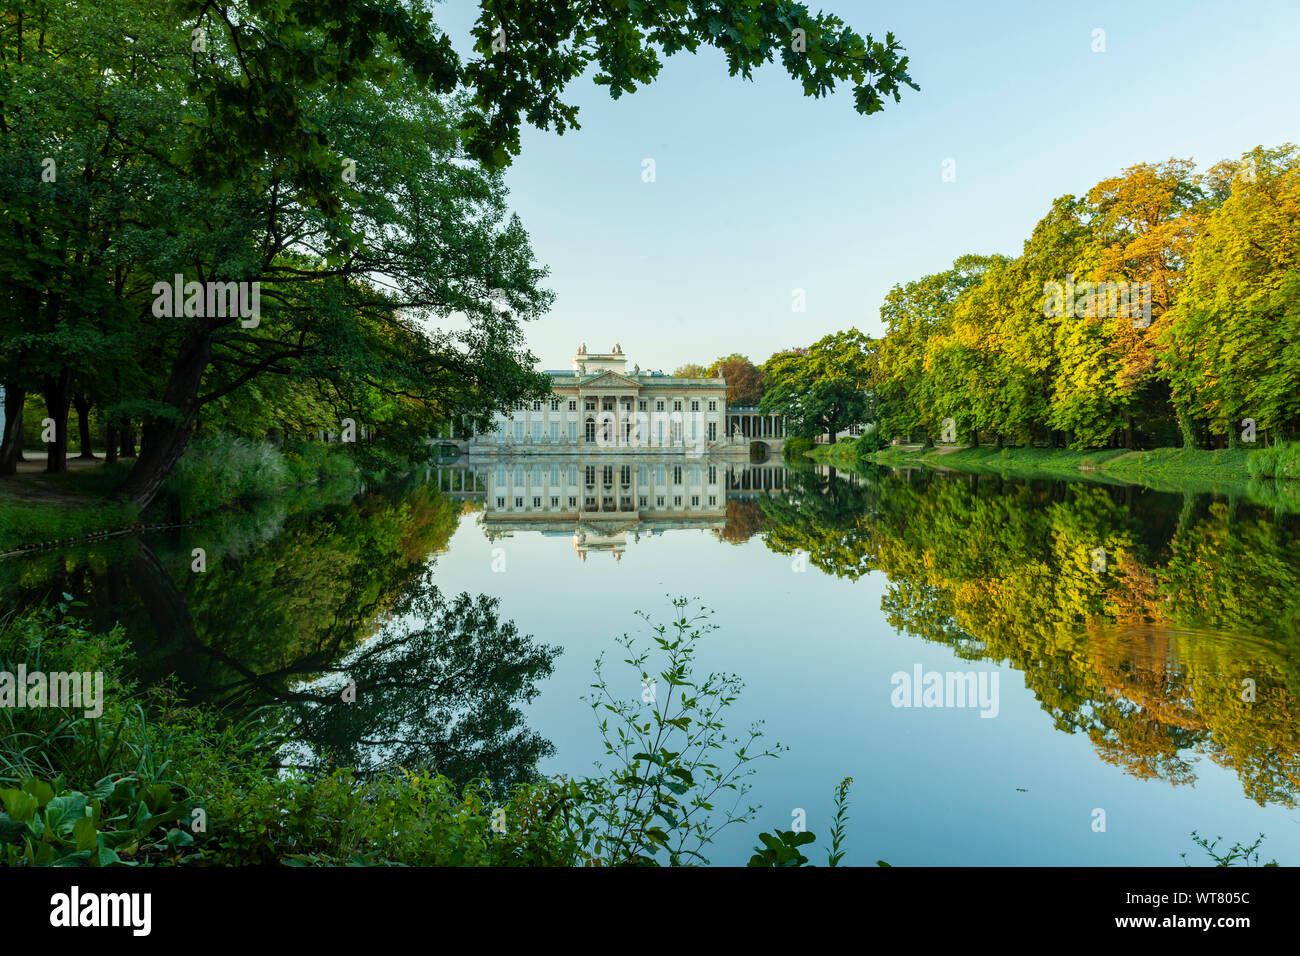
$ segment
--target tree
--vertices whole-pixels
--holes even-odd
[[[1058,325],[1057,348],[1063,367],[1056,384],[1052,413],[1055,427],[1073,429],[1076,447],[1100,446],[1122,431],[1125,445],[1132,448],[1135,415],[1150,422],[1171,414],[1167,387],[1157,376],[1158,342],[1166,321],[1164,316],[1176,299],[1181,273],[1194,241],[1205,198],[1191,161],[1172,160],[1163,164],[1140,164],[1097,184],[1088,195],[1088,247],[1077,264],[1077,300],[1074,311]],[[1147,300],[1142,308],[1110,290],[1122,283]]]
[[[878,343],[855,329],[829,335],[813,344],[806,356],[795,353],[778,353],[768,360],[763,369],[768,386],[760,405],[761,411],[783,415],[790,433],[810,438],[824,432],[832,436],[848,427],[874,421],[876,410],[874,376]]]
[[[760,403],[764,390],[763,372],[744,355],[734,354],[717,359],[708,370],[709,376],[725,378],[727,385],[726,401],[728,406],[736,407],[756,406]]]
[[[1168,351],[1161,355],[1161,369],[1171,382],[1174,398],[1183,416],[1211,418],[1214,432],[1227,434],[1235,444],[1244,417],[1254,418],[1259,428],[1294,432],[1300,424],[1300,244],[1300,150],[1289,144],[1273,149],[1256,148],[1237,162],[1215,168],[1217,178],[1227,179],[1229,193],[1221,205],[1208,215],[1191,257],[1181,295],[1171,311],[1163,339]]]
[[[925,429],[928,441],[944,416],[938,413],[933,380],[926,375],[926,345],[931,336],[947,332],[950,327],[953,307],[960,294],[980,281],[990,259],[977,255],[968,255],[955,260],[952,269],[892,288],[879,312],[888,333],[880,344],[873,385],[878,395],[881,434],[888,437],[908,436],[917,428]]]
[[[0,451],[0,475],[14,472],[26,394],[42,392],[48,416],[55,421],[54,439],[47,447],[47,472],[65,471],[68,442],[67,414],[76,391],[104,394],[137,377],[130,363],[135,326],[121,295],[121,279],[137,252],[151,183],[136,144],[155,133],[184,91],[181,73],[165,77],[148,65],[152,56],[167,55],[163,35],[176,29],[159,25],[160,14],[145,4],[112,5],[90,0],[80,3],[17,2],[0,22],[0,187],[6,200],[0,207],[0,225],[9,239],[0,251],[0,379],[6,383],[7,429]],[[124,17],[132,23],[131,42],[125,42],[119,25]]]
[[[674,372],[674,376],[690,378],[704,378],[709,377],[709,370],[702,365],[695,363],[687,363],[677,368]]]

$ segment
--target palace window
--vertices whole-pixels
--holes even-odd
[[[514,480],[515,485],[522,485],[525,481],[525,474],[522,466],[516,466]]]
[[[577,400],[569,399],[567,407],[569,411],[577,411]]]
[[[716,495],[710,495],[708,499],[709,506],[716,506],[717,502],[717,498]]]
[[[516,442],[522,442],[524,435],[524,424],[521,422],[514,422],[514,438]]]
[[[587,411],[595,411],[597,407],[596,399],[593,397],[584,400],[584,409]]]
[[[607,396],[602,399],[602,411],[615,411],[615,398]]]
[[[623,485],[629,485],[631,482],[631,465],[622,465],[620,471],[620,483]]]
[[[557,496],[551,496],[551,508],[558,508],[560,503],[560,498]]]
[[[568,422],[568,437],[570,441],[577,441],[577,422]]]
[[[524,500],[522,496],[515,496],[515,509],[523,509],[523,500]]]
[[[608,486],[613,484],[613,465],[606,465],[602,467],[602,476],[604,485]]]
[[[682,496],[678,495],[674,497],[674,506],[679,508],[682,504]]]
[[[716,484],[717,480],[717,471],[716,466],[709,466],[708,471],[708,484]]]
[[[534,401],[531,409],[535,412],[542,411],[542,405],[541,401]]]
[[[644,399],[638,399],[637,406],[638,411],[647,411],[648,402]]]
[[[594,485],[596,480],[596,467],[593,465],[587,465],[585,468],[585,484],[589,486]]]
[[[661,399],[656,401],[656,411],[661,412],[665,410],[665,405],[664,400]]]
[[[698,507],[700,499],[698,495],[691,495],[691,507]]]
[[[665,496],[656,496],[656,506],[659,508],[663,508],[665,504]]]
[[[497,508],[500,509],[504,509],[506,504],[506,498],[498,496],[496,500]]]
[[[708,411],[713,412],[717,410],[717,404],[716,400],[710,400],[708,404]]]
[[[585,438],[587,442],[595,442],[596,438],[596,427],[594,419],[588,418],[585,424]]]
[[[673,411],[682,411],[682,400],[673,400]]]
[[[577,470],[577,465],[570,465],[568,471],[568,484],[575,485],[578,483]]]
[[[699,412],[699,400],[692,400],[690,406],[690,410],[693,412]]]
[[[533,496],[533,508],[537,509],[541,508],[542,500],[541,496]]]
[[[553,399],[551,402],[551,411],[558,411],[560,407],[560,401],[557,399]]]
[[[716,441],[717,424],[711,421],[707,426],[707,439],[710,441]]]
[[[678,485],[682,484],[682,469],[680,465],[675,465],[673,468],[673,484]]]
[[[560,425],[557,421],[550,424],[550,438],[552,442],[558,442],[560,434]]]
[[[570,508],[576,508],[577,504],[577,496],[569,496],[568,500],[568,504]]]
[[[638,496],[638,507],[643,509],[647,507],[648,500],[647,496]]]

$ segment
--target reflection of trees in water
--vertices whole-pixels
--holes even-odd
[[[728,498],[726,502],[726,521],[719,533],[721,540],[734,544],[742,543],[764,530],[766,524],[763,510],[759,499],[751,497],[743,498]]]
[[[463,593],[448,601],[434,586],[430,569],[399,597],[390,620],[371,638],[326,671],[324,681],[272,694],[289,705],[297,720],[298,736],[323,760],[356,768],[364,774],[392,766],[430,766],[460,782],[484,775],[496,784],[509,785],[529,778],[536,763],[554,752],[553,746],[526,726],[520,708],[538,695],[537,683],[549,676],[560,649],[535,643],[497,615],[497,600]],[[342,702],[344,681],[355,684],[355,703]]]
[[[830,574],[856,579],[874,568],[873,519],[878,503],[876,486],[871,482],[860,482],[855,475],[848,480],[837,477],[834,468],[824,475],[811,468],[792,468],[787,471],[785,494],[768,496],[759,499],[766,521],[765,542],[770,549],[783,554],[806,552],[812,565]]]
[[[551,744],[525,727],[518,705],[536,696],[535,683],[549,674],[556,651],[536,644],[496,618],[495,606],[483,598],[445,600],[431,582],[427,557],[446,546],[464,507],[423,486],[396,494],[377,494],[289,518],[280,534],[251,546],[237,521],[223,522],[162,539],[126,539],[114,543],[110,562],[98,551],[48,567],[49,578],[26,582],[26,600],[39,600],[53,584],[86,600],[88,616],[98,625],[125,624],[138,660],[138,675],[146,684],[177,674],[192,700],[210,702],[237,713],[264,703],[288,708],[309,750],[367,772],[388,764],[429,763],[458,780],[487,773],[499,785],[528,778],[536,761],[551,753]],[[311,682],[345,673],[359,685],[355,704],[327,705]],[[192,548],[207,550],[207,572],[191,572]]]
[[[763,501],[769,546],[779,552],[807,549],[811,562],[829,573],[854,578],[876,567],[890,582],[882,603],[891,627],[953,648],[961,658],[1010,661],[1061,730],[1087,734],[1103,758],[1140,777],[1191,783],[1200,754],[1237,773],[1247,794],[1260,803],[1296,804],[1300,780],[1300,520],[1216,501],[1080,483],[1008,481],[996,476],[895,475],[881,470],[834,494],[825,480],[801,474],[802,487],[785,501]],[[1254,681],[1256,701],[1242,700],[1243,680]],[[1104,570],[1093,570],[1104,554]]]

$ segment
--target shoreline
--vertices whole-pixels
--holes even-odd
[[[1215,493],[1233,497],[1244,497],[1260,503],[1300,511],[1300,481],[1252,477],[1246,463],[1254,449],[1229,449],[1215,450],[1162,448],[1140,451],[1125,449],[1076,450],[1032,447],[998,448],[987,446],[892,446],[859,458],[852,442],[842,441],[833,446],[819,445],[806,454],[817,463],[851,471],[865,464],[893,467],[922,467],[971,474],[994,474],[1006,477],[1045,478],[1139,485],[1158,491],[1176,493]]]

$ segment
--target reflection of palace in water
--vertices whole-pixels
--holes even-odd
[[[555,456],[509,460],[472,458],[429,466],[427,479],[448,496],[483,500],[482,524],[490,538],[506,537],[517,531],[532,531],[554,536],[572,536],[574,549],[584,561],[588,552],[610,552],[617,561],[631,539],[634,544],[643,534],[656,535],[672,530],[694,529],[721,532],[726,523],[726,499],[783,492],[787,473],[783,464],[739,465],[711,457],[689,458],[674,454],[647,458],[646,454],[619,456],[604,454],[597,457]]]

